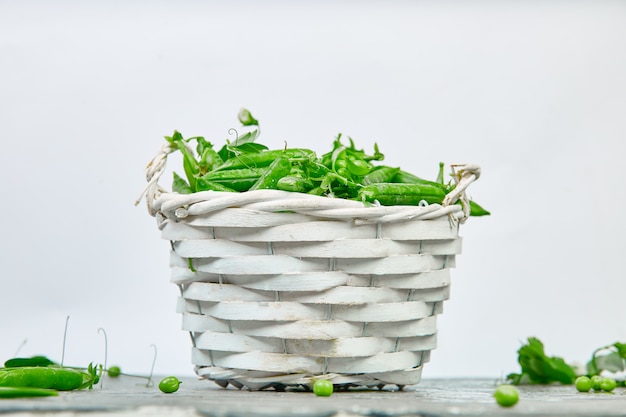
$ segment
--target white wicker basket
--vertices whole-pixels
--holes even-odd
[[[465,190],[481,173],[476,165],[454,165],[453,171],[458,181],[455,191],[441,205],[373,207],[354,201],[272,190],[237,193],[202,192],[188,195],[169,193],[159,187],[157,181],[164,169],[169,148],[165,147],[147,168],[148,186],[146,190],[149,212],[156,217],[163,237],[171,242],[171,280],[182,289],[177,311],[182,314],[183,330],[190,332],[193,345],[192,360],[197,374],[225,386],[229,384],[253,390],[309,385],[313,379],[323,377],[342,387],[354,386],[411,385],[420,382],[422,368],[436,344],[436,318],[449,294],[450,270],[462,248],[457,226],[469,216]]]

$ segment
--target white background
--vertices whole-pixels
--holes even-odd
[[[145,185],[143,167],[175,128],[187,136],[202,135],[221,145],[241,106],[249,108],[262,125],[261,142],[273,147],[309,147],[321,153],[328,151],[337,132],[350,136],[366,151],[377,141],[389,165],[397,165],[420,176],[435,178],[438,163],[475,162],[483,167],[483,177],[469,189],[473,198],[494,213],[490,217],[472,218],[462,228],[464,247],[453,274],[452,294],[439,321],[439,343],[423,377],[476,376],[499,377],[518,370],[516,351],[526,336],[537,336],[545,342],[547,352],[571,361],[586,361],[595,347],[626,339],[624,266],[624,144],[626,125],[626,3],[619,1],[490,1],[284,2],[270,1],[90,2],[0,1],[0,233],[0,361],[13,356],[25,339],[20,355],[45,354],[60,361],[65,317],[70,316],[65,363],[81,365],[104,358],[102,327],[108,333],[109,361],[129,372],[148,374],[152,361],[152,343],[159,349],[155,373],[191,375],[190,342],[175,311],[177,288],[169,282],[168,242],[162,240],[144,205],[132,205]]]

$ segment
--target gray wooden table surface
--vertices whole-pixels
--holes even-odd
[[[146,387],[145,381],[123,376],[117,379],[105,378],[102,387],[98,386],[92,391],[85,391],[61,393],[59,397],[0,400],[0,413],[1,417],[52,416],[63,417],[87,415],[91,417],[126,416],[135,415],[185,417],[207,416],[226,417],[296,416],[300,417],[405,416],[594,416],[626,416],[626,388],[618,388],[611,394],[588,394],[578,393],[573,386],[520,386],[520,402],[512,408],[503,408],[497,405],[492,396],[496,381],[487,379],[425,379],[420,384],[401,391],[393,390],[360,390],[334,393],[331,397],[319,397],[307,392],[246,391],[233,388],[221,389],[214,382],[185,377],[179,391],[172,394],[162,394],[156,386]]]

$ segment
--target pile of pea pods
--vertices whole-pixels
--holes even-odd
[[[351,137],[348,144],[343,144],[341,133],[335,139],[331,150],[319,157],[313,150],[301,148],[270,149],[266,146],[256,142],[260,132],[257,121],[248,110],[242,108],[238,117],[243,126],[252,129],[232,142],[227,142],[218,150],[202,136],[186,138],[176,130],[172,136],[165,137],[172,152],[181,151],[183,158],[184,177],[174,172],[172,190],[183,195],[202,191],[241,192],[263,189],[273,189],[361,201],[383,205],[404,205],[439,204],[455,185],[452,181],[445,182],[444,164],[440,163],[437,177],[435,181],[426,180],[399,168],[380,164],[384,157],[375,143],[373,154],[357,149]],[[470,201],[470,216],[481,216],[491,214],[475,202]],[[196,144],[195,149],[189,145],[192,141]]]

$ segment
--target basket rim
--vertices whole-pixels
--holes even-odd
[[[227,208],[246,208],[263,212],[290,211],[323,217],[337,218],[336,210],[343,210],[339,218],[380,222],[396,221],[401,220],[435,218],[447,216],[454,222],[458,221],[462,223],[470,216],[469,200],[466,191],[467,187],[479,178],[481,173],[480,165],[474,164],[452,164],[452,177],[457,185],[446,195],[441,204],[434,204],[422,206],[383,206],[346,199],[312,195],[297,192],[278,190],[257,190],[234,193],[230,192],[206,191],[189,194],[181,194],[170,192],[159,185],[159,180],[165,171],[168,156],[173,150],[169,144],[164,144],[146,167],[147,186],[135,202],[136,206],[145,196],[150,215],[176,219],[182,219],[190,215],[201,215]]]
[[[379,222],[383,223],[416,219],[434,219],[446,216],[450,216],[452,220],[460,220],[464,218],[463,205],[453,204],[446,206],[439,204],[434,204],[415,206],[388,206],[374,205],[357,201],[278,190],[255,190],[238,193],[206,191],[191,194],[182,194],[163,192],[154,200],[153,209],[167,218],[179,220],[192,216],[206,215],[226,209],[236,209],[262,213],[298,213],[320,218],[339,220],[355,220],[359,222]]]

